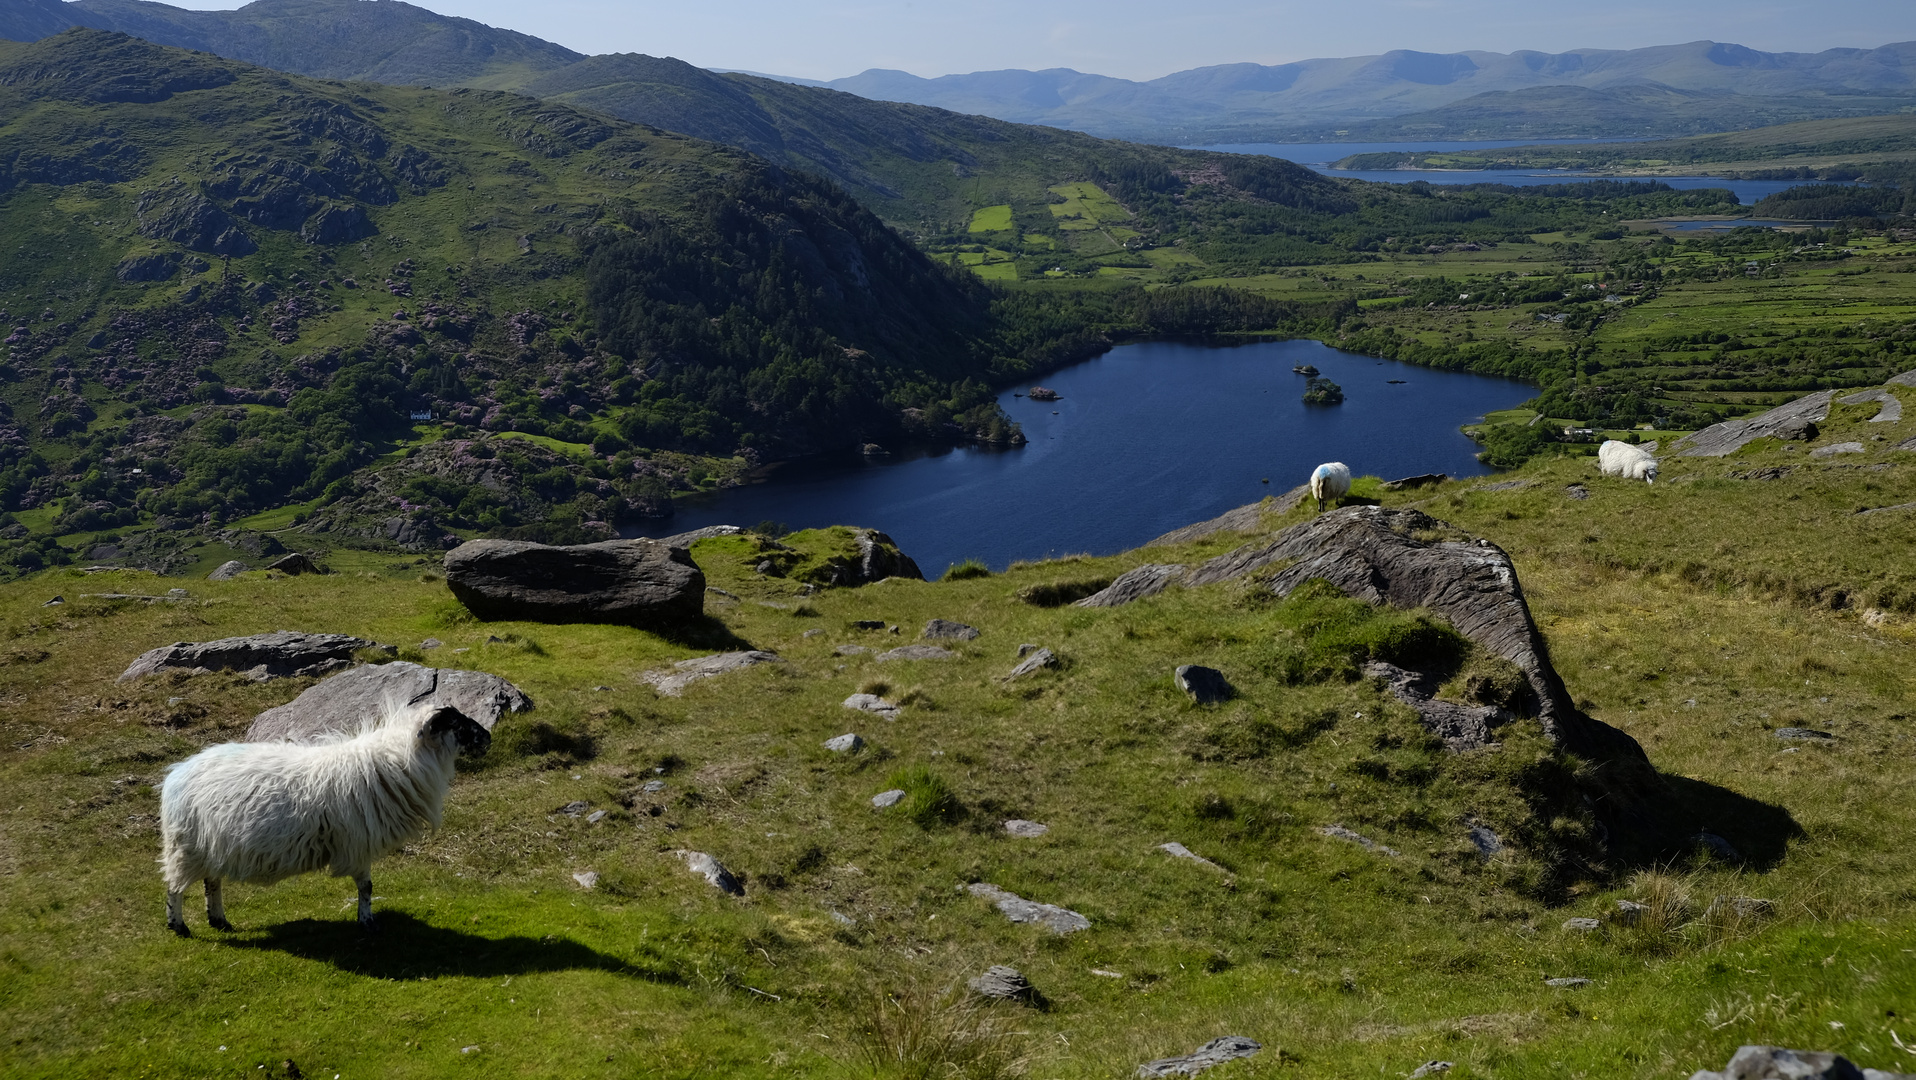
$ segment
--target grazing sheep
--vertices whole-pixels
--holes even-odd
[[[1334,502],[1347,494],[1351,486],[1351,474],[1348,466],[1340,462],[1323,463],[1315,469],[1310,478],[1310,492],[1317,502],[1317,509],[1322,512],[1326,498]]]
[[[205,881],[208,922],[217,929],[233,929],[224,914],[221,887],[224,879],[269,883],[324,868],[335,876],[352,875],[358,887],[358,923],[373,927],[370,869],[372,862],[439,824],[457,753],[485,753],[491,733],[459,710],[443,705],[421,719],[422,710],[391,706],[355,734],[313,743],[228,743],[209,748],[169,768],[160,789],[161,867],[166,886],[168,927],[181,936],[189,934],[181,910],[184,890],[196,879]]]
[[[1653,483],[1658,473],[1658,463],[1654,456],[1646,449],[1616,440],[1607,440],[1600,446],[1598,457],[1601,475],[1619,476]]]

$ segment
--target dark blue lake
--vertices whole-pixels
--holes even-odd
[[[841,524],[871,526],[889,533],[930,577],[969,557],[1001,570],[1011,561],[1077,553],[1109,554],[1136,546],[1158,535],[1303,483],[1317,463],[1341,459],[1356,473],[1397,477],[1432,472],[1471,476],[1486,472],[1459,426],[1534,396],[1535,390],[1520,382],[1426,369],[1337,351],[1317,342],[1299,340],[1220,346],[1172,341],[1128,345],[1040,380],[1063,397],[1047,404],[1006,393],[999,399],[1030,440],[1022,449],[996,450],[968,447],[881,458],[794,462],[771,468],[760,483],[679,501],[676,517],[628,530],[628,535],[661,536],[714,524],[749,526],[769,519],[796,529]],[[1347,401],[1336,407],[1309,407],[1300,401],[1306,379],[1290,369],[1309,363],[1343,387]]]

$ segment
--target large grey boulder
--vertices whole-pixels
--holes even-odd
[[[1471,538],[1417,510],[1361,506],[1336,509],[1281,532],[1267,542],[1249,544],[1200,565],[1185,578],[1192,588],[1274,569],[1268,587],[1282,597],[1311,579],[1323,579],[1358,600],[1401,608],[1427,608],[1488,652],[1513,663],[1524,675],[1546,735],[1572,752],[1593,761],[1622,760],[1647,766],[1648,758],[1632,737],[1581,713],[1548,658],[1547,646],[1532,617],[1509,555],[1487,540]]]
[[[1242,1036],[1225,1036],[1206,1043],[1190,1054],[1150,1062],[1138,1066],[1136,1076],[1147,1079],[1175,1076],[1194,1076],[1210,1068],[1230,1061],[1253,1056],[1263,1048],[1260,1043]]]
[[[672,668],[646,672],[639,677],[654,687],[660,695],[678,697],[693,682],[764,663],[784,663],[783,659],[772,652],[756,650],[746,650],[711,655],[676,662]]]
[[[1740,1048],[1721,1072],[1697,1071],[1689,1080],[1908,1080],[1913,1074],[1883,1072],[1875,1069],[1861,1069],[1842,1056],[1831,1052],[1802,1051],[1762,1045],[1746,1045]]]
[[[1671,451],[1681,456],[1724,456],[1759,438],[1772,437],[1788,439],[1814,436],[1813,424],[1827,418],[1835,391],[1820,391],[1752,417],[1718,423],[1672,443]]]
[[[118,679],[122,682],[168,670],[199,674],[220,671],[242,672],[257,682],[286,677],[321,675],[351,665],[355,651],[376,646],[376,642],[346,635],[277,631],[269,633],[221,639],[208,642],[179,642],[150,650],[135,658]]]
[[[431,668],[401,661],[359,667],[320,682],[286,704],[262,712],[251,722],[245,742],[304,741],[331,734],[355,732],[365,718],[379,716],[389,705],[402,708],[452,706],[490,731],[505,713],[532,710],[534,702],[516,686],[497,676],[477,671]]]
[[[1119,606],[1154,595],[1162,591],[1186,571],[1184,564],[1145,564],[1124,573],[1103,590],[1075,602],[1075,606],[1091,608]]]
[[[835,587],[856,587],[895,577],[923,581],[923,575],[914,560],[904,554],[888,535],[874,529],[860,528],[852,531],[855,553],[852,557],[832,556],[813,575],[818,584]]]
[[[526,542],[491,540],[469,541],[445,555],[446,581],[456,597],[481,619],[517,619],[561,623],[620,623],[655,629],[684,623],[702,615],[706,579],[685,549],[650,540],[632,539],[573,546],[552,546]]]
[[[247,572],[249,568],[245,563],[238,560],[229,560],[218,567],[208,574],[207,580],[218,581],[233,580],[243,573]]]

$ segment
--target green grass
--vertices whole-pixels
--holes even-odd
[[[1598,478],[1588,458],[1535,461],[1496,493],[1474,480],[1371,498],[1422,507],[1511,551],[1557,666],[1588,711],[1632,733],[1682,794],[1672,812],[1771,858],[1742,869],[1710,862],[1558,876],[1538,840],[1484,863],[1465,844],[1461,821],[1488,820],[1506,836],[1576,835],[1576,811],[1541,815],[1523,798],[1541,743],[1518,726],[1499,751],[1459,757],[1428,746],[1401,708],[1344,674],[1366,655],[1461,661],[1441,626],[1312,591],[1278,604],[1241,585],[1175,590],[1118,610],[1036,606],[1018,598],[1154,561],[1196,562],[1250,538],[1225,534],[1179,548],[1015,566],[1003,575],[800,594],[802,574],[847,542],[831,529],[784,537],[798,557],[785,579],[753,572],[771,548],[747,536],[702,542],[693,551],[714,587],[701,643],[613,627],[474,623],[422,569],[359,560],[332,577],[187,583],[194,604],[150,607],[78,599],[152,581],[56,573],[0,586],[0,784],[17,794],[0,826],[2,983],[11,1075],[267,1073],[290,1057],[305,1073],[844,1076],[904,1035],[871,1019],[871,995],[886,987],[923,1031],[975,1030],[980,1018],[933,992],[996,962],[1019,966],[1053,1003],[1048,1013],[992,1011],[1034,1077],[1108,1077],[1228,1032],[1266,1043],[1235,1076],[1399,1074],[1439,1056],[1465,1076],[1666,1076],[1720,1063],[1745,1041],[1834,1048],[1874,1068],[1905,1068],[1886,1035],[1916,984],[1903,950],[1916,948],[1907,714],[1916,631],[1899,600],[1866,592],[1899,583],[1911,515],[1852,512],[1916,499],[1893,442],[1916,433],[1839,414],[1824,441],[1864,436],[1870,455],[1824,461],[1784,447],[1723,461],[1667,457],[1657,486]],[[429,635],[446,643],[421,659],[497,672],[528,690],[539,709],[502,722],[493,753],[454,784],[445,828],[375,868],[384,934],[366,941],[346,922],[350,885],[318,877],[227,890],[238,933],[176,940],[162,928],[151,787],[165,763],[238,733],[251,715],[306,686],[216,675],[113,682],[127,660],[151,645],[280,628],[353,632],[411,649]],[[658,698],[636,678],[643,671],[716,648],[725,635],[786,659]],[[954,887],[976,879],[1087,914],[1094,928],[1062,939],[1010,924]],[[884,662],[836,647],[904,644],[933,616],[980,627],[955,660]],[[1193,707],[1170,684],[1177,663],[1218,666],[1240,695],[1222,706]],[[1618,897],[1659,903],[1655,928],[1571,933],[1562,920],[1612,910]],[[721,898],[668,853],[712,851],[745,878],[746,899]],[[1775,916],[1735,927],[1702,917],[1717,894],[1775,899]],[[1762,816],[1722,816],[1716,789],[1781,809],[1801,833],[1768,834]],[[1066,666],[1006,684],[1020,642],[1050,646]],[[841,708],[861,688],[906,704],[895,723]],[[1405,853],[1393,861],[1315,833],[1342,823]],[[1839,739],[1784,755],[1772,727],[1827,727]],[[1006,837],[997,823],[1016,816],[1052,826],[1038,841]],[[612,812],[596,826],[551,812],[573,798]],[[1222,875],[1155,850],[1173,839],[1222,865]],[[850,729],[871,744],[849,759],[818,744]],[[913,796],[888,812],[867,802],[888,786]],[[1769,464],[1796,467],[1777,481],[1732,477]],[[1545,990],[1559,974],[1595,979],[1581,991]],[[900,636],[851,628],[861,618],[901,626]],[[586,868],[603,875],[592,893],[570,881]]]
[[[1014,228],[1012,207],[1007,203],[978,209],[972,215],[968,229],[972,233],[1006,232]]]

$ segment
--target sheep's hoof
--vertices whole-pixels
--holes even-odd
[[[367,916],[358,920],[358,925],[363,933],[374,934],[378,932],[379,926],[375,918],[371,916]]]
[[[209,919],[209,924],[212,928],[223,931],[231,932],[235,930],[234,926],[230,922],[224,918],[219,918],[215,919]]]
[[[186,938],[191,936],[191,932],[187,925],[182,921],[173,921],[169,920],[167,928],[180,937]]]

